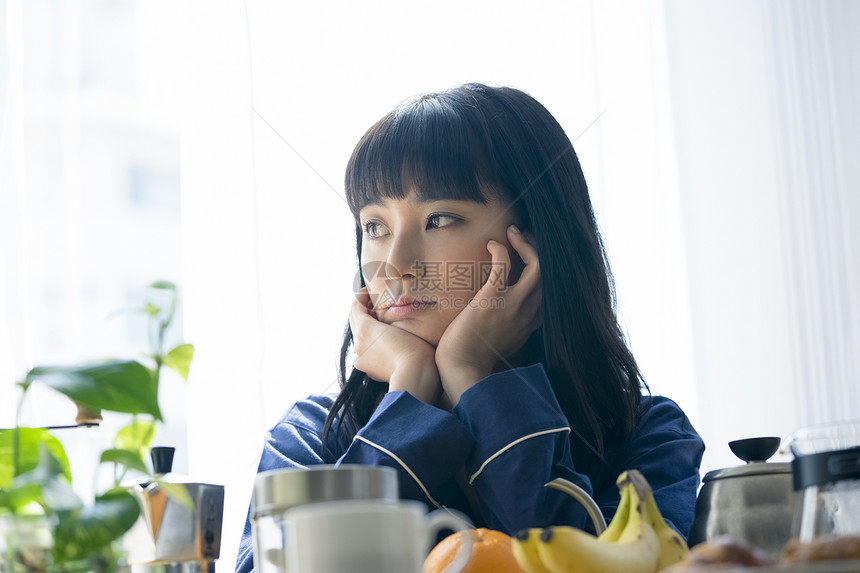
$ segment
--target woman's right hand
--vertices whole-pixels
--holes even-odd
[[[380,322],[372,313],[372,303],[366,287],[359,292],[351,307],[349,319],[352,332],[355,357],[354,367],[377,381],[389,383],[389,391],[404,390],[423,402],[434,405],[440,397],[441,387],[439,375],[435,360],[435,349],[429,343],[415,335],[397,327]]]

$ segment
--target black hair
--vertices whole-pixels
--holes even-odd
[[[599,461],[607,447],[630,436],[638,421],[642,390],[647,387],[617,321],[613,280],[579,161],[571,142],[556,119],[533,97],[515,88],[469,84],[407,100],[372,126],[358,143],[347,165],[345,180],[347,200],[356,220],[356,239],[359,269],[362,237],[357,214],[365,206],[385,198],[402,198],[413,188],[423,200],[446,199],[486,201],[489,195],[498,195],[514,210],[519,227],[531,236],[540,258],[542,298],[542,322],[521,351],[521,364],[543,363],[558,401],[571,426],[571,445],[575,464],[584,469]],[[340,356],[339,373],[340,391],[324,424],[323,444],[336,417],[356,431],[367,423],[388,387],[353,368],[347,375],[352,332],[347,324]]]

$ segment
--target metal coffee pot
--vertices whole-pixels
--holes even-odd
[[[132,485],[129,489],[139,502],[141,509],[140,517],[125,538],[129,564],[133,573],[213,573],[220,551],[224,498],[224,486],[196,482],[171,473],[174,451],[173,447],[154,447],[151,452],[154,472],[159,480]],[[188,495],[188,499],[182,500],[169,494],[167,490],[174,486],[182,486]],[[167,488],[160,484],[169,484]]]
[[[775,556],[779,554],[791,536],[792,522],[797,505],[798,493],[793,488],[791,463],[766,463],[779,448],[781,440],[777,437],[760,437],[729,442],[729,447],[736,456],[747,463],[741,466],[711,471],[706,474],[696,502],[694,519],[688,538],[689,546],[714,539],[721,535],[728,535],[739,541],[744,541]]]

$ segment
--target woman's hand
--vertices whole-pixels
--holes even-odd
[[[355,357],[354,367],[362,371],[375,380],[389,383],[389,391],[404,390],[425,403],[435,404],[441,393],[441,389],[437,367],[434,358],[435,349],[423,339],[395,326],[388,325],[376,319],[371,312],[371,301],[367,289],[363,288],[352,305],[349,319],[352,332]]]
[[[491,273],[486,282],[475,295],[470,303],[451,323],[442,336],[436,350],[436,362],[444,391],[453,405],[457,404],[462,393],[483,378],[492,373],[496,365],[507,360],[524,345],[528,337],[540,326],[541,289],[538,253],[512,225],[507,231],[509,241],[525,263],[525,267],[516,284],[507,286],[511,263],[507,248],[499,242],[491,240],[487,246],[492,258],[492,270],[503,264],[504,273]]]

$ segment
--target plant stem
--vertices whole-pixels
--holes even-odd
[[[28,384],[22,384],[23,390],[16,409],[15,426],[13,434],[13,477],[17,477],[20,473],[20,422],[21,414],[25,397],[30,385]]]

